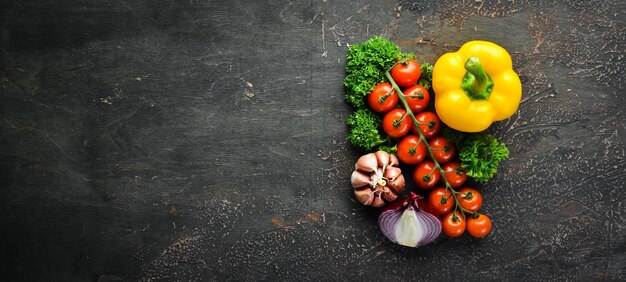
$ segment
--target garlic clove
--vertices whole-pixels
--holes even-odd
[[[377,151],[375,154],[378,164],[379,167],[384,167],[388,165],[389,163],[390,157],[388,153],[384,151]]]
[[[397,194],[401,193],[405,187],[405,179],[403,175],[401,173],[397,178],[387,183],[390,188]]]
[[[399,161],[396,155],[390,154],[390,157],[389,166],[397,166],[399,165]]]
[[[383,169],[382,167],[378,167],[376,170],[376,174],[381,177],[383,176]]]
[[[405,186],[405,180],[402,174],[401,169],[397,167],[399,162],[397,156],[388,153],[384,151],[380,151],[367,154],[360,157],[355,164],[355,169],[351,176],[351,184],[357,191],[354,192],[359,202],[376,207],[382,207],[388,202],[394,201],[398,198],[398,194],[402,192]]]
[[[383,175],[386,179],[392,180],[398,177],[402,173],[400,168],[396,167],[387,167]]]
[[[355,169],[358,170],[365,172],[374,172],[378,166],[378,162],[375,154],[374,153],[370,153],[360,157],[355,164]]]
[[[379,196],[375,196],[373,202],[372,201],[371,206],[376,207],[381,207],[385,205],[385,203],[383,199]]]
[[[397,198],[397,194],[393,193],[389,188],[390,187],[385,187],[385,188],[382,195],[384,199],[390,202],[396,200]]]
[[[355,189],[354,193],[356,197],[359,202],[365,205],[371,205],[374,199],[374,194],[370,188],[364,188],[366,189],[356,190]]]
[[[366,186],[371,184],[370,183],[371,179],[369,174],[366,174],[357,170],[354,170],[351,176],[351,183],[353,187],[354,188],[358,188]]]

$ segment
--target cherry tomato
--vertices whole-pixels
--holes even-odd
[[[439,215],[443,215],[449,213],[452,209],[454,205],[454,199],[450,196],[453,196],[451,192],[446,190],[446,188],[442,187],[437,187],[430,192],[428,199],[429,204],[435,211]]]
[[[413,177],[416,185],[423,189],[429,189],[434,187],[441,178],[441,174],[439,170],[434,168],[436,167],[432,161],[425,160],[418,165],[414,171]]]
[[[416,119],[421,123],[423,123],[419,125],[420,130],[426,139],[430,139],[436,136],[440,132],[441,123],[439,119],[435,113],[428,111],[424,111],[415,115]],[[414,134],[418,134],[415,126],[412,126],[411,128]]]
[[[419,137],[414,135],[408,135],[401,140],[398,144],[397,150],[397,154],[400,161],[406,164],[414,165],[419,163],[423,161],[425,157],[427,152],[426,145],[420,141]]]
[[[373,111],[381,113],[385,113],[389,111],[395,107],[398,102],[398,97],[396,93],[392,88],[391,84],[387,83],[378,83],[374,88],[368,95],[368,101],[369,105]]]
[[[417,61],[412,59],[408,59],[408,60],[398,63],[391,69],[390,73],[393,79],[399,86],[404,87],[408,87],[415,84],[418,80],[421,74],[420,66]]]
[[[461,236],[464,232],[466,228],[466,221],[459,212],[451,212],[444,216],[442,223],[442,229],[443,233],[450,237],[457,237]]]
[[[468,216],[466,225],[468,233],[472,236],[476,238],[482,238],[486,236],[490,232],[492,225],[491,220],[486,215],[482,214],[478,214],[478,218],[474,218],[472,215]]]
[[[459,203],[464,209],[474,212],[479,210],[482,204],[482,197],[479,191],[469,187],[465,187],[457,191],[456,197],[457,196]]]
[[[414,114],[416,114],[426,109],[430,100],[430,96],[427,89],[420,85],[413,85],[403,91],[405,95],[406,100],[410,108]]]
[[[437,136],[429,141],[429,145],[433,150],[433,154],[436,161],[441,165],[446,163],[450,161],[454,157],[455,151],[455,146],[445,138],[441,136]]]
[[[457,188],[463,185],[467,179],[467,176],[463,170],[462,170],[460,162],[456,161],[451,161],[441,166],[444,171],[444,176],[446,180],[447,180],[451,187]]]
[[[383,129],[387,135],[393,138],[399,138],[407,134],[412,126],[412,122],[410,118],[406,115],[406,111],[403,109],[397,108],[388,112],[384,117],[382,123]]]

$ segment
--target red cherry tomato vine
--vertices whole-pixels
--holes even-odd
[[[413,98],[406,95],[395,81],[393,75],[387,72],[386,76],[392,87],[398,95],[399,103],[403,108],[403,113],[414,123],[410,130],[416,135],[411,135],[402,140],[398,146],[398,154],[400,161],[413,165],[417,165],[413,177],[417,186],[424,189],[432,189],[440,180],[444,187],[432,192],[429,201],[433,208],[444,217],[442,221],[443,232],[450,237],[459,237],[467,230],[471,236],[481,238],[487,235],[491,228],[491,222],[488,217],[477,212],[482,204],[482,196],[476,189],[465,188],[458,191],[454,190],[466,184],[467,176],[458,161],[451,161],[454,156],[454,145],[443,137],[438,136],[441,129],[441,122],[435,113],[426,111],[415,113],[407,100]],[[409,145],[404,145],[403,141],[408,138],[411,140],[411,144],[422,144],[430,160],[420,160],[416,164],[416,159],[405,158],[411,151],[406,149]],[[471,219],[471,229],[467,226]]]

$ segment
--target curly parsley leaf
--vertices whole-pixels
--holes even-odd
[[[394,146],[388,145],[383,144],[378,147],[378,150],[384,151],[390,154],[397,154],[397,144],[393,145]]]
[[[429,90],[431,89],[432,75],[433,65],[423,62],[420,66],[421,75],[417,83],[418,84]]]
[[[466,171],[467,175],[471,177],[478,182],[485,183],[490,180],[494,176],[501,161],[508,159],[509,155],[509,151],[505,144],[497,140],[494,136],[487,134],[476,134],[464,133],[447,128],[444,132],[444,135],[447,139],[455,144],[459,153],[459,158],[462,164],[462,168]]]
[[[379,145],[385,142],[381,137],[378,129],[381,125],[381,120],[372,111],[367,108],[363,108],[356,111],[347,119],[347,123],[351,130],[348,139],[355,147],[370,151]]]

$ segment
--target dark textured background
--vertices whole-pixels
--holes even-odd
[[[426,280],[626,280],[625,172],[625,110],[626,1],[441,1],[167,1],[69,1],[4,1],[0,3],[0,210],[1,217],[0,276],[6,280],[258,280],[366,280],[389,281]],[[517,115],[489,129],[509,145],[511,158],[503,163],[495,180],[481,187],[485,200],[483,211],[493,219],[494,231],[486,239],[443,239],[417,250],[388,243],[375,226],[376,211],[354,203],[348,178],[358,154],[346,141],[345,119],[352,110],[343,100],[344,59],[348,44],[359,43],[373,35],[383,35],[428,63],[472,38],[495,41],[509,50],[523,82],[524,97]]]

